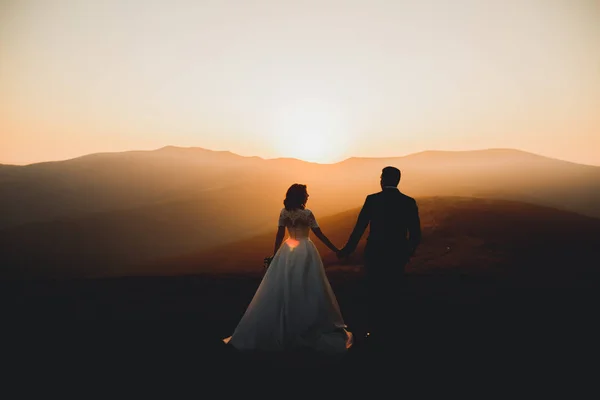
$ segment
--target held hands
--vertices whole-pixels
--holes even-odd
[[[336,247],[331,248],[331,249],[336,255],[338,260],[341,260],[343,256],[342,250],[341,250]],[[336,265],[336,263],[332,264],[331,265],[331,266]],[[338,263],[337,265],[339,265]]]
[[[331,246],[330,249],[333,253],[335,253],[338,258],[339,258],[339,254],[340,254],[342,250],[341,250],[335,246]]]
[[[347,251],[344,249],[340,249],[342,250],[337,250],[336,253],[337,258],[340,260],[347,257],[348,255]]]

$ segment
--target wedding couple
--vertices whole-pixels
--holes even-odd
[[[390,332],[389,324],[398,314],[397,305],[404,274],[404,268],[420,242],[421,236],[420,222],[417,205],[414,199],[401,193],[397,188],[402,173],[396,167],[387,167],[382,170],[380,181],[382,191],[368,196],[361,210],[355,227],[343,249],[338,250],[322,232],[313,214],[306,206],[309,196],[305,185],[295,184],[288,189],[280,215],[273,257],[256,293],[232,335],[223,341],[240,350],[281,351],[306,348],[326,353],[343,353],[352,346],[354,339],[343,320],[338,303],[327,278],[321,258],[314,244],[309,237],[310,230],[341,259],[351,254],[356,248],[366,228],[370,225],[370,231],[365,250],[365,274],[370,338],[385,339]],[[283,241],[287,229],[289,237]]]

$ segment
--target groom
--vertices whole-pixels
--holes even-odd
[[[370,231],[365,249],[365,282],[367,291],[368,329],[371,339],[383,339],[383,336],[391,335],[393,325],[401,315],[398,309],[401,305],[399,299],[404,281],[404,268],[420,243],[421,237],[420,219],[417,205],[414,199],[400,192],[397,187],[400,181],[401,173],[399,169],[390,166],[383,168],[380,179],[382,191],[367,196],[354,229],[346,245],[338,254],[339,258],[346,257],[355,250],[361,237],[370,223]]]

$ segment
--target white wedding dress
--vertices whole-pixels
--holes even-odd
[[[223,341],[240,350],[280,351],[307,348],[326,353],[343,353],[353,344],[353,336],[347,330],[336,299],[325,272],[321,258],[314,244],[309,238],[309,229],[319,227],[312,212],[306,209],[289,211],[284,208],[281,212],[278,226],[285,226],[289,235],[275,255],[244,315],[232,335]]]

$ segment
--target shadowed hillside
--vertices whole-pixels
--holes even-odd
[[[380,169],[387,165],[396,165],[404,171],[403,185],[405,189],[418,196],[470,196],[505,199],[549,206],[600,218],[600,167],[582,165],[509,149],[491,149],[476,151],[427,151],[397,158],[353,158],[338,164],[339,168],[367,179],[366,171]]]
[[[600,272],[600,268],[588,261],[600,258],[600,220],[554,209],[510,201],[469,198],[444,197],[418,198],[423,231],[423,241],[416,256],[409,265],[408,272],[418,274],[460,274],[486,277],[505,278],[529,284],[538,284],[564,282],[584,284]],[[194,254],[170,259],[152,266],[153,272],[159,274],[231,273],[261,274],[261,260],[272,251],[274,236],[273,232]],[[356,209],[319,220],[324,233],[339,247],[344,245],[355,223],[359,210]],[[357,271],[362,261],[366,233],[356,252],[344,266],[338,266],[338,259],[316,238],[315,242],[324,259],[324,263],[332,271]],[[145,274],[148,270],[141,268],[140,273]]]
[[[210,247],[265,231],[272,226],[272,210],[279,208],[282,199],[251,196],[260,189],[260,185],[239,185],[216,192],[206,192],[201,202],[196,199],[184,199],[111,212],[98,212],[81,217],[65,218],[51,222],[35,222],[0,230],[0,251],[4,275],[43,276],[70,274],[81,276],[120,272],[127,266],[175,254],[179,254],[197,249]],[[239,197],[244,199],[244,207],[231,207],[228,201]]]
[[[394,368],[427,373],[428,380],[435,371],[445,378],[451,370],[461,379],[478,371],[505,376],[507,370],[523,369],[523,375],[529,377],[533,369],[559,364],[585,368],[593,362],[591,347],[597,345],[598,330],[594,317],[598,300],[597,284],[600,231],[600,221],[563,211],[515,202],[483,199],[434,197],[418,199],[424,228],[424,243],[410,266],[404,293],[400,293],[402,308],[394,317],[398,331],[397,340],[384,354],[394,354]],[[318,371],[329,379],[335,371],[346,376],[368,371],[389,372],[388,362],[373,358],[360,335],[367,329],[360,277],[361,247],[348,266],[337,266],[333,255],[316,242],[328,265],[327,273],[349,329],[357,335],[357,342],[343,358],[332,360],[309,354],[285,354],[276,358],[243,356],[221,342],[232,333],[260,283],[262,257],[272,250],[274,232],[138,269],[139,274],[191,274],[183,276],[138,276],[97,279],[33,280],[22,282],[0,281],[5,300],[0,305],[16,360],[22,360],[55,372],[57,357],[64,361],[60,365],[86,372],[107,365],[129,374],[132,370],[179,374],[193,371],[195,376],[206,376],[206,370],[229,376],[235,370],[247,377],[248,371],[259,371],[257,381],[263,383],[264,373],[291,370]],[[342,245],[355,221],[358,209],[319,219],[322,228],[336,244]]]
[[[243,168],[249,168],[262,160],[238,156],[228,152],[215,152],[199,148],[181,149],[174,147],[167,147],[154,151],[135,151],[119,153],[99,153],[64,161],[32,164],[7,170],[0,169],[0,206],[3,211],[0,215],[0,228],[35,221],[47,221],[62,217],[75,217],[93,212],[113,210],[126,210],[142,206],[190,198],[201,200],[202,194],[242,182],[245,176],[239,172]]]
[[[264,160],[257,157],[242,157],[229,152],[218,152],[197,148],[179,148],[170,146],[158,150],[95,154],[61,162],[43,163],[26,166],[1,166],[0,174],[0,267],[4,276],[54,275],[57,270],[83,276],[134,270],[134,265],[146,265],[158,259],[204,250],[270,232],[274,224],[286,190],[292,182],[307,183],[311,198],[309,206],[320,219],[361,205],[366,195],[378,191],[378,179],[382,166],[395,165],[404,171],[400,189],[411,196],[469,196],[506,199],[543,205],[600,217],[600,168],[575,164],[513,150],[488,150],[465,152],[426,152],[390,159],[351,159],[332,165],[309,163],[293,159]]]
[[[401,353],[397,358],[397,368],[431,372],[432,365],[442,369],[445,377],[450,369],[462,376],[473,369],[505,372],[506,365],[551,365],[560,357],[587,354],[599,336],[593,317],[598,299],[598,260],[600,256],[600,220],[545,207],[509,201],[468,198],[432,197],[418,199],[424,232],[423,243],[411,265],[403,298],[404,309],[396,315]],[[86,274],[177,275],[181,276],[136,276],[95,279],[56,279],[0,282],[5,301],[0,305],[17,361],[23,358],[40,366],[59,358],[68,366],[87,371],[110,364],[126,373],[148,369],[162,374],[188,372],[189,364],[202,370],[195,373],[206,375],[205,369],[228,376],[234,370],[247,375],[249,370],[259,370],[262,378],[266,371],[303,370],[352,374],[370,367],[373,359],[360,338],[365,329],[364,299],[361,295],[361,268],[364,240],[348,265],[339,266],[333,254],[316,242],[328,268],[327,273],[348,326],[357,336],[357,343],[342,360],[328,360],[309,354],[284,355],[277,358],[246,357],[223,345],[221,339],[231,334],[260,283],[262,258],[272,251],[275,222],[267,233],[211,249],[129,269],[111,270],[103,266]],[[342,246],[356,221],[358,208],[318,220],[325,233],[337,244]],[[587,365],[577,358],[566,365]],[[81,273],[81,266],[73,265],[74,272]]]
[[[49,221],[63,217],[77,217],[91,212],[134,209],[140,206],[187,199],[203,202],[205,194],[240,185],[258,185],[254,198],[272,197],[295,182],[307,183],[313,195],[311,202],[315,212],[326,215],[354,207],[363,200],[365,195],[378,189],[378,175],[385,165],[394,165],[403,170],[402,189],[416,196],[447,195],[468,196],[487,195],[542,204],[600,217],[600,167],[580,165],[514,150],[489,150],[458,152],[429,151],[396,158],[352,158],[336,164],[316,164],[293,159],[264,160],[257,157],[244,157],[228,152],[216,152],[199,148],[180,148],[169,146],[153,151],[138,151],[94,154],[70,160],[0,168],[0,228],[36,221]]]

